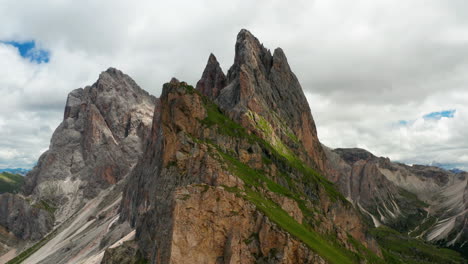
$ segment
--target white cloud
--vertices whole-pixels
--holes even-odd
[[[325,0],[284,2],[280,1],[148,1],[34,1],[0,0],[0,40],[35,40],[39,47],[51,52],[50,63],[38,65],[20,57],[13,47],[0,44],[0,139],[0,149],[5,153],[17,153],[13,156],[0,155],[0,166],[25,166],[38,158],[39,152],[47,148],[52,131],[60,122],[67,93],[73,89],[92,84],[100,72],[110,66],[117,67],[132,76],[141,86],[152,94],[159,95],[163,83],[174,76],[194,84],[200,76],[210,51],[216,54],[225,72],[232,63],[236,34],[242,28],[248,28],[269,48],[282,47],[307,94],[318,128],[321,141],[333,147],[365,147],[377,154],[408,162],[428,163],[432,161],[468,163],[464,158],[468,141],[464,136],[468,122],[466,103],[468,96],[465,88],[468,83],[468,21],[466,1],[414,0],[355,1]],[[455,117],[431,122],[421,119],[424,114],[447,109],[457,109]],[[398,125],[398,120],[417,120],[404,127]]]

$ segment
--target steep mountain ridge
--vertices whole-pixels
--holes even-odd
[[[37,243],[21,253],[10,250],[9,255],[19,255],[9,263],[217,263],[464,263],[460,257],[449,250],[445,251],[387,229],[369,229],[367,216],[380,217],[379,210],[389,220],[396,207],[403,213],[410,212],[418,217],[424,202],[405,193],[392,179],[406,178],[395,173],[390,165],[380,166],[373,155],[365,151],[332,151],[320,144],[307,100],[281,49],[277,49],[271,54],[248,30],[241,30],[237,37],[234,63],[226,76],[212,53],[196,89],[174,78],[164,85],[160,98],[154,98],[140,88],[130,77],[112,67],[101,74],[97,82],[91,86],[71,91],[64,112],[64,120],[54,133],[49,151],[42,155],[35,169],[28,175],[23,194],[15,195],[26,207],[37,208],[32,212],[46,215],[54,227],[48,227]],[[0,228],[0,244],[11,227]],[[10,203],[0,195],[0,210]],[[392,247],[381,246],[383,239],[391,240]],[[447,184],[442,177],[435,176],[437,184]],[[6,207],[5,216],[17,209]],[[30,223],[26,221],[20,227],[29,227]],[[457,202],[459,192],[453,189]]]
[[[317,172],[317,163],[306,154],[296,155],[301,149],[305,152],[302,140],[318,141],[310,111],[302,113],[304,105],[288,103],[299,121],[289,120],[289,127],[274,110],[267,111],[269,96],[275,96],[268,90],[276,89],[276,93],[285,95],[288,91],[301,97],[299,102],[307,102],[297,81],[292,73],[282,52],[277,51],[273,57],[262,57],[255,52],[259,50],[258,40],[243,29],[237,38],[235,63],[228,74],[230,81],[227,87],[219,88],[217,78],[222,78],[219,65],[211,54],[199,85],[199,92],[188,85],[175,79],[165,85],[153,119],[153,128],[147,150],[130,177],[122,202],[121,220],[128,220],[136,229],[136,238],[144,255],[155,263],[186,263],[190,257],[199,256],[209,262],[232,263],[252,263],[261,259],[283,263],[307,263],[311,261],[304,253],[298,253],[300,248],[309,248],[307,255],[318,257],[324,261],[350,263],[364,257],[363,246],[357,247],[351,241],[364,244],[379,254],[379,250],[372,239],[366,235],[366,228],[354,210],[326,179]],[[186,203],[200,204],[204,201],[212,201],[214,208],[225,207],[219,196],[231,199],[230,204],[239,204],[259,210],[243,211],[239,220],[228,220],[213,213],[209,207],[198,206],[196,211]],[[259,221],[266,218],[273,222],[274,236],[254,238],[255,244],[247,245],[250,236],[260,232],[264,225],[258,225]],[[253,80],[253,76],[238,78],[250,66],[248,75],[260,71],[271,73],[263,88],[253,83],[245,82],[245,78]],[[275,247],[275,255],[265,245],[278,239],[285,231],[294,233],[295,238],[291,237]],[[272,65],[268,70],[254,68],[260,58],[267,60],[271,59]],[[240,96],[236,103],[223,104],[223,97],[235,94]],[[306,128],[295,126],[306,115]],[[286,83],[282,80],[278,81],[276,75],[289,75]],[[203,219],[209,219],[212,230],[206,230]],[[246,96],[243,92],[247,88],[259,90]],[[293,260],[285,258],[291,254],[305,256]],[[280,139],[288,138],[294,150]],[[287,248],[289,243],[294,243],[301,247]],[[310,248],[319,252],[320,257],[310,252]],[[244,53],[254,54],[254,57],[242,57]],[[304,136],[296,136],[305,131],[312,133]],[[322,163],[323,156],[312,157]],[[208,243],[211,247],[199,245],[202,241]],[[326,236],[338,237],[330,242]],[[201,218],[192,217],[192,211]],[[364,254],[376,255],[367,250]],[[242,227],[252,226],[241,232]],[[234,241],[231,234],[237,234]],[[191,240],[191,246],[184,244]],[[243,65],[245,61],[253,65]],[[241,73],[236,73],[236,69],[241,69]],[[297,229],[290,230],[291,225]]]
[[[318,139],[315,124],[307,101],[300,84],[295,75],[290,68],[286,56],[281,48],[274,49],[273,55],[262,45],[257,38],[248,31],[244,29],[238,33],[235,49],[235,56],[234,63],[228,71],[225,88],[218,86],[216,80],[205,81],[210,80],[204,74],[200,82],[206,82],[213,85],[209,88],[205,87],[199,91],[213,100],[230,118],[251,130],[264,130],[269,129],[268,133],[273,133],[278,140],[284,143],[286,147],[312,167],[320,171],[324,172],[326,158]],[[209,61],[216,59],[211,56],[204,73],[214,71],[209,76],[221,76],[219,67],[209,67],[214,63]],[[220,91],[212,94],[203,92],[211,90]],[[218,92],[219,96],[212,96]],[[266,131],[258,131],[260,134]]]
[[[327,155],[334,169],[330,179],[336,183],[342,193],[362,210],[365,215],[369,216],[377,227],[383,224],[390,226],[413,237],[422,238],[428,241],[456,248],[466,251],[466,243],[468,239],[467,226],[468,191],[467,184],[468,173],[454,173],[437,167],[418,165],[409,166],[399,163],[393,163],[387,158],[379,158],[364,150],[358,149],[337,149],[333,150],[327,149]]]
[[[91,86],[74,90],[68,96],[65,107],[63,120],[53,134],[49,150],[42,154],[37,165],[26,175],[22,193],[12,196],[0,195],[1,224],[8,232],[12,232],[19,242],[13,244],[9,243],[6,248],[14,250],[38,242],[32,248],[37,249],[45,243],[60,243],[55,248],[58,256],[51,262],[45,259],[54,255],[52,250],[46,246],[27,261],[34,263],[41,261],[48,263],[63,263],[84,252],[79,245],[84,243],[89,250],[95,248],[87,244],[91,241],[102,238],[99,232],[107,233],[105,225],[118,216],[118,207],[122,190],[115,186],[131,171],[143,151],[143,142],[149,134],[156,99],[138,86],[130,77],[112,67],[99,75],[98,80]],[[70,236],[80,234],[81,238],[72,242],[66,238],[67,231]],[[113,207],[107,208],[103,206],[105,202],[115,203]],[[88,226],[87,230],[80,229],[83,225]],[[35,252],[30,248],[29,253]],[[75,253],[75,249],[82,250]],[[64,254],[66,247],[68,252]]]
[[[63,121],[53,134],[50,147],[40,158],[37,166],[27,175],[23,194],[32,195],[36,199],[42,199],[54,204],[61,205],[57,214],[59,221],[63,221],[83,205],[84,200],[94,198],[102,190],[117,182],[130,172],[132,167],[137,161],[143,150],[142,143],[150,128],[155,101],[153,97],[143,90],[129,77],[118,70],[110,68],[100,75],[96,83],[83,89],[76,89],[69,94],[65,108]]]
[[[136,228],[136,238],[145,255],[155,263],[185,263],[197,257],[213,264],[219,259],[220,263],[253,263],[262,259],[282,263],[309,263],[314,259],[351,263],[356,256],[350,250],[358,252],[362,248],[354,248],[346,232],[372,248],[372,240],[366,238],[364,226],[360,224],[359,218],[327,181],[297,160],[295,165],[275,151],[273,147],[224,115],[217,106],[185,83],[173,80],[164,85],[159,113],[159,118],[154,115],[159,125],[153,128],[152,134],[157,143],[149,143],[157,150],[149,150],[132,174],[122,202],[122,213]],[[304,238],[301,233],[294,233],[301,239],[287,236],[288,226],[293,226],[321,242],[321,246]],[[326,234],[339,237],[336,245],[324,238]],[[270,231],[268,236],[250,237],[266,228]],[[310,251],[310,247],[326,256],[320,256]],[[336,222],[330,222],[327,217],[333,218]],[[231,206],[230,212],[222,212]],[[299,182],[308,178],[304,185]],[[285,186],[275,182],[280,180]],[[278,214],[286,219],[278,219]],[[250,239],[255,243],[245,243]],[[265,203],[270,206],[262,208]],[[321,233],[316,231],[321,227]],[[291,259],[287,256],[297,256]],[[272,243],[276,246],[267,246]]]

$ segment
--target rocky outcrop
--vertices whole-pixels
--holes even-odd
[[[325,170],[326,158],[318,139],[316,129],[309,106],[300,84],[295,75],[291,70],[286,57],[282,49],[278,48],[274,50],[273,54],[260,43],[258,39],[243,28],[238,35],[235,47],[235,56],[234,63],[228,72],[227,77],[226,87],[222,88],[217,97],[213,97],[218,105],[234,120],[251,129],[267,140],[276,137],[280,140],[297,155],[308,164],[321,171]],[[203,94],[216,94],[220,90],[218,86],[211,85],[213,92],[207,92],[207,86],[203,87]],[[265,120],[272,127],[264,127]],[[201,82],[206,78],[202,77]],[[216,72],[221,71],[217,68]]]
[[[214,55],[210,55],[202,77],[195,88],[174,78],[163,86],[161,97],[156,99],[141,89],[130,77],[113,68],[102,73],[96,83],[88,87],[72,91],[68,96],[63,121],[54,133],[49,150],[41,156],[37,166],[27,175],[24,195],[0,195],[0,252],[14,252],[14,246],[3,242],[10,233],[27,240],[38,240],[49,232],[43,244],[31,251],[24,263],[231,263],[383,263],[381,250],[371,234],[396,234],[391,230],[375,229],[369,232],[369,223],[390,225],[413,236],[435,241],[442,238],[454,245],[466,239],[466,203],[467,199],[466,174],[452,174],[430,167],[396,164],[360,149],[328,149],[320,144],[308,103],[283,51],[278,48],[272,54],[248,30],[241,30],[237,37],[234,63],[225,76]],[[399,259],[401,253],[384,250],[385,257],[391,261]],[[55,229],[51,232],[54,214],[57,219]],[[396,233],[403,242],[407,236]]]
[[[202,78],[197,82],[196,89],[200,91],[204,95],[211,99],[214,99],[218,97],[220,92],[226,85],[226,77],[221,68],[216,58],[213,54],[210,54],[206,67],[202,75]]]
[[[172,223],[172,212],[173,192],[177,187],[202,182],[202,177],[208,179],[212,176],[208,174],[202,174],[200,161],[206,159],[205,152],[202,148],[192,149],[194,143],[188,133],[196,134],[201,132],[200,123],[195,121],[203,119],[206,115],[201,97],[194,93],[194,89],[174,79],[169,83],[164,85],[160,101],[156,108],[154,117],[149,146],[142,159],[136,167],[131,176],[123,197],[121,217],[137,228],[137,238],[143,251],[154,260],[166,263],[170,257],[170,250]],[[177,169],[177,163],[183,164],[185,169],[181,170]]]
[[[379,172],[377,158],[369,152],[361,149],[336,149],[332,151],[327,149],[329,161],[332,166],[328,174],[331,180],[336,183],[340,190],[349,200],[357,206],[364,206],[364,208],[372,207],[378,203],[385,203],[392,200],[394,196],[399,196],[399,189],[390,182],[384,175]],[[378,217],[375,225],[381,225],[380,217]],[[395,205],[390,205],[392,209]],[[374,191],[379,189],[379,192]]]
[[[6,231],[14,234],[26,244],[40,239],[55,227],[53,234],[62,233],[61,240],[52,240],[32,256],[32,262],[48,258],[49,263],[64,263],[72,259],[81,259],[87,256],[78,256],[86,252],[97,253],[96,245],[106,232],[110,232],[106,224],[115,219],[117,210],[95,221],[90,221],[85,217],[96,204],[96,200],[102,199],[104,194],[117,200],[123,190],[114,187],[129,173],[143,152],[144,142],[149,135],[156,99],[138,86],[130,77],[115,69],[110,68],[99,76],[98,80],[91,86],[74,90],[68,96],[64,112],[64,119],[52,136],[49,150],[42,154],[33,170],[26,175],[22,193],[17,195],[0,195],[0,224]],[[68,236],[83,232],[81,238],[69,241]],[[80,230],[81,226],[93,222],[93,226],[85,230]],[[64,227],[73,223],[79,226],[66,228]]]
[[[239,199],[235,193],[229,192],[222,187],[210,187],[206,185],[192,185],[176,189],[174,194],[175,198],[173,210],[173,231],[171,248],[172,252],[169,263],[180,264],[186,263],[189,259],[195,263],[227,263],[231,264],[252,263],[327,263],[323,258],[310,250],[303,244],[273,223],[263,214],[256,209],[254,205],[243,199]]]
[[[379,158],[367,151],[360,149],[326,149],[331,166],[330,179],[336,183],[342,193],[366,215],[370,218],[375,226],[379,226],[383,224],[390,226],[401,232],[407,233],[411,236],[425,239],[429,241],[456,247],[462,245],[468,236],[466,227],[468,207],[467,192],[467,173],[456,174],[436,167],[417,165],[410,166],[392,162],[387,158]]]
[[[0,225],[13,234],[18,238],[25,240],[38,240],[45,236],[52,228],[54,219],[51,213],[29,204],[28,202],[17,195],[6,193],[0,195]]]
[[[174,80],[164,85],[162,94],[156,108],[148,148],[130,177],[122,202],[121,221],[129,221],[136,229],[136,239],[144,255],[152,263],[188,263],[195,254],[209,264],[213,259],[219,263],[254,263],[260,261],[279,263],[308,263],[325,260],[311,249],[312,244],[307,244],[297,237],[291,235],[283,228],[289,228],[290,224],[318,236],[337,236],[340,249],[336,254],[341,255],[340,250],[360,252],[350,241],[348,234],[379,254],[379,250],[365,234],[365,226],[351,206],[334,190],[332,185],[284,147],[289,155],[280,154],[264,140],[249,130],[250,126],[243,127],[230,119],[210,100],[185,83]],[[260,209],[266,203],[271,204],[276,213],[268,215],[268,210],[263,214]],[[228,215],[236,212],[224,212],[228,207],[240,213],[236,221],[227,219]],[[263,235],[253,244],[245,243],[252,234],[257,232]],[[200,232],[209,221],[215,238],[205,232]],[[285,219],[268,220],[278,214],[284,215]],[[239,229],[247,228],[242,234],[238,234]],[[326,239],[322,242],[331,247],[328,243]]]
[[[144,257],[143,259],[141,255],[138,250],[138,244],[134,241],[128,241],[117,247],[112,248],[108,248],[105,252],[101,262],[101,264],[133,264],[146,263]]]
[[[37,165],[26,177],[24,193],[31,196],[36,200],[43,199],[60,206],[57,217],[61,221],[76,211],[83,203],[87,199],[93,198],[102,190],[116,183],[129,173],[131,169],[143,152],[143,142],[149,133],[156,99],[140,88],[130,77],[115,69],[111,68],[101,74],[96,83],[83,89],[76,89],[69,94],[65,108],[63,121],[53,134],[49,149],[40,158]]]

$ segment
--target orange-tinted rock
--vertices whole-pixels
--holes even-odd
[[[196,263],[220,263],[241,264],[258,263],[259,261],[279,263],[327,263],[321,258],[315,254],[303,244],[268,220],[265,216],[257,211],[253,205],[220,187],[215,188],[202,185],[192,185],[176,189],[174,194],[173,227],[170,263],[179,264],[191,262]]]

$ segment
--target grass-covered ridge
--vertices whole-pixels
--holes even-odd
[[[264,151],[265,157],[264,162],[270,162],[281,163],[282,167],[287,167],[301,175],[300,179],[297,179],[303,184],[307,184],[320,185],[326,192],[333,201],[339,200],[344,203],[349,203],[346,199],[328,179],[306,164],[299,158],[284,144],[278,138],[273,142],[268,142],[260,137],[248,132],[246,129],[223,114],[219,107],[204,96],[203,99],[207,113],[207,117],[203,120],[201,122],[209,127],[212,126],[216,126],[218,133],[232,137],[241,138],[247,140],[251,143],[257,143]],[[261,119],[264,127],[268,132],[271,127],[266,120]]]
[[[334,241],[330,240],[316,232],[305,220],[303,224],[298,222],[285,211],[280,206],[264,195],[262,189],[266,188],[269,191],[292,198],[298,203],[305,216],[310,215],[312,212],[304,205],[305,201],[301,199],[298,195],[269,179],[263,172],[255,170],[244,164],[228,154],[220,151],[219,153],[230,171],[244,181],[245,185],[243,190],[236,188],[230,188],[226,187],[226,189],[239,195],[251,202],[261,211],[280,227],[303,242],[311,249],[329,262],[339,264],[354,263],[358,263],[360,259],[365,259],[369,257],[349,251],[342,247]],[[366,251],[373,259],[379,261],[373,263],[384,263],[374,254]],[[357,244],[360,245],[359,249],[366,248],[356,241]]]
[[[14,174],[6,172],[1,172],[0,175],[0,193],[4,193],[6,192],[13,193],[17,193],[21,188],[24,182],[24,176],[22,176],[18,174]]]
[[[429,244],[422,240],[409,237],[398,232],[388,227],[382,226],[372,230],[371,233],[377,240],[382,250],[386,263],[393,264],[421,264],[442,263],[447,264],[466,263],[463,258],[458,252],[445,248],[441,248],[431,244]]]
[[[313,197],[319,189],[325,192],[332,201],[351,206],[335,186],[322,175],[306,164],[277,136],[271,124],[263,117],[255,113],[247,112],[248,117],[257,131],[250,131],[226,116],[218,106],[192,88],[191,94],[196,93],[201,96],[207,113],[206,119],[198,120],[206,126],[216,130],[222,137],[209,139],[199,138],[193,138],[196,142],[210,146],[210,153],[220,159],[220,163],[225,165],[227,170],[238,177],[244,182],[244,186],[226,189],[251,202],[273,222],[305,244],[311,249],[330,263],[413,263],[417,264],[434,263],[464,263],[459,254],[450,250],[441,249],[434,247],[434,255],[427,255],[431,245],[402,235],[399,243],[403,243],[402,248],[406,247],[426,251],[422,256],[434,262],[423,261],[413,252],[391,249],[377,234],[373,233],[379,240],[385,260],[380,257],[349,235],[347,240],[356,251],[351,251],[343,247],[334,234],[330,234],[316,231],[320,224],[315,216],[321,213],[317,197]],[[228,138],[235,138],[240,142],[247,142],[252,145],[258,145],[262,150],[262,168],[256,169],[240,161],[238,154],[234,150],[223,148],[223,142]],[[293,199],[301,210],[304,217],[302,223],[298,222],[271,199],[270,193],[287,197]],[[275,165],[276,171],[275,176],[268,173],[268,167],[271,163]],[[288,136],[293,142],[301,143],[293,134]],[[291,132],[284,128],[280,127],[282,132]]]
[[[236,152],[222,147],[223,142],[214,142],[219,139],[207,139],[191,137],[197,142],[208,145],[212,154],[234,175],[240,178],[244,183],[243,188],[225,188],[251,202],[271,220],[284,230],[304,243],[311,249],[330,263],[359,263],[362,259],[376,260],[372,263],[383,263],[381,259],[367,249],[359,242],[355,240],[358,253],[345,249],[338,241],[336,237],[320,234],[314,230],[319,224],[314,217],[320,214],[320,206],[316,204],[319,200],[319,191],[329,195],[330,200],[342,203],[348,204],[346,200],[337,190],[333,184],[312,168],[307,165],[299,158],[278,138],[273,141],[267,141],[261,137],[252,133],[242,126],[229,118],[212,102],[208,98],[201,96],[207,113],[207,117],[199,122],[216,130],[218,134],[229,137],[258,146],[262,149],[262,163],[267,166],[273,163],[278,167],[278,173],[274,176],[261,169],[254,169],[247,164],[241,162]],[[293,199],[301,210],[304,217],[302,224],[298,222],[271,199],[267,193],[283,196]],[[257,117],[258,123],[266,134],[271,134],[273,130],[270,124],[263,117]],[[290,135],[294,142],[299,142],[294,135]],[[303,190],[309,190],[307,195]]]

